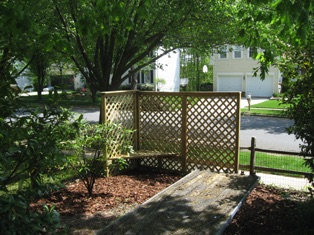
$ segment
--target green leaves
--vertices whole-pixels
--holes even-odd
[[[84,123],[81,127],[79,132],[74,141],[68,141],[66,148],[73,151],[73,155],[69,157],[69,164],[74,170],[83,182],[88,192],[89,196],[92,196],[94,183],[97,177],[106,175],[106,170],[107,161],[111,156],[121,154],[122,152],[127,153],[131,152],[133,149],[131,145],[132,133],[134,131],[127,130],[120,125],[114,123],[94,124]],[[126,162],[122,160],[117,162],[117,167],[122,168],[126,166]]]
[[[60,218],[54,207],[49,207],[45,204],[43,208],[44,210],[42,213],[31,211],[29,207],[29,202],[21,195],[1,194],[0,199],[0,230],[6,234],[30,234],[51,233],[55,233],[57,228],[60,224]]]

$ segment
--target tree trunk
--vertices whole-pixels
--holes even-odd
[[[139,71],[135,72],[134,71],[134,67],[133,65],[129,73],[130,74],[131,82],[131,90],[135,90],[137,89],[138,77]]]

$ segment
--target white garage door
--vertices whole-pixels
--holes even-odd
[[[258,77],[249,76],[248,78],[247,76],[247,88],[246,90],[247,94],[251,94],[254,97],[271,97],[273,94],[273,77],[265,77],[265,81],[264,79],[263,81]]]
[[[219,75],[218,78],[218,83],[217,90],[220,91],[242,91],[242,76],[240,75]]]

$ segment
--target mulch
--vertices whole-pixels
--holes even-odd
[[[92,197],[88,197],[87,191],[81,180],[76,180],[67,184],[63,189],[53,193],[48,197],[42,198],[32,203],[33,208],[41,208],[43,204],[54,205],[61,216],[61,222],[62,226],[59,230],[59,234],[93,234],[120,216],[126,213],[180,179],[181,175],[142,171],[135,171],[127,174],[97,179],[94,188],[94,193]],[[249,196],[225,231],[224,235],[247,234],[301,234],[300,229],[296,223],[301,218],[300,205],[308,201],[308,195],[299,191],[284,190],[264,185],[258,185]],[[302,224],[307,227],[307,231],[314,231],[314,226],[311,222],[307,223]],[[308,221],[313,221],[313,216]]]

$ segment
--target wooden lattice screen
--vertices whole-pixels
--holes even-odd
[[[176,158],[166,158],[162,159],[150,158],[141,159],[141,165],[153,167],[160,167],[161,161],[163,168],[171,170],[181,170],[189,172],[195,169],[208,169],[212,171],[234,172],[238,172],[239,142],[240,120],[240,103],[241,97],[239,92],[222,93],[220,92],[199,92],[195,93],[187,92],[152,92],[130,91],[125,91],[121,92],[103,92],[102,120],[120,123],[127,128],[136,130],[133,138],[135,150],[146,150],[173,153],[180,157]]]

